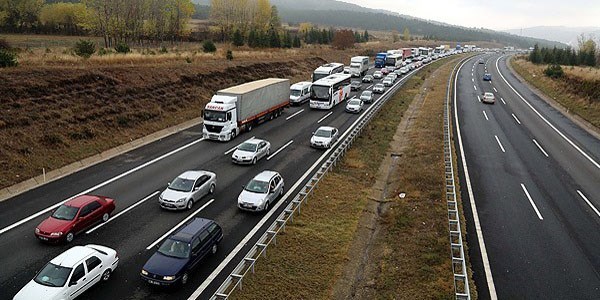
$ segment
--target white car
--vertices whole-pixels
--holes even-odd
[[[238,146],[232,155],[232,162],[239,164],[256,164],[261,158],[266,157],[270,154],[271,145],[269,141],[258,139],[251,139],[244,142]]]
[[[244,186],[242,191],[238,197],[238,208],[250,211],[267,211],[270,204],[276,201],[278,197],[283,196],[284,192],[284,180],[278,172],[272,171],[263,171],[252,179],[246,186]]]
[[[383,80],[383,85],[387,87],[388,87],[392,86],[394,82],[393,83],[393,78],[387,77]]]
[[[363,107],[363,101],[359,99],[352,99],[348,101],[346,106],[345,111],[351,113],[359,113],[362,111]]]
[[[487,103],[494,104],[495,102],[495,97],[493,93],[489,92],[485,92],[483,95],[482,101],[483,103]]]
[[[409,67],[405,67],[407,66],[403,67],[400,69],[402,75],[404,75],[408,73],[409,71]]]
[[[216,173],[205,171],[186,171],[173,180],[161,194],[159,197],[159,203],[162,208],[170,210],[181,210],[185,209],[190,210],[195,202],[200,200],[203,197],[209,194],[213,194],[216,187]]]
[[[373,92],[371,91],[363,91],[361,95],[360,96],[360,100],[361,100],[365,103],[372,103],[373,101]]]
[[[385,88],[384,84],[378,83],[380,84],[376,84],[373,88],[373,92],[376,93],[383,94],[385,92]]]
[[[327,126],[323,126],[318,128],[316,132],[314,132],[310,142],[312,147],[319,148],[329,148],[337,141],[339,133],[338,129],[331,127]]]
[[[54,258],[41,269],[30,282],[26,285],[14,296],[13,300],[48,299],[52,300],[67,299],[74,299],[83,293],[95,284],[101,281],[107,281],[110,277],[111,273],[117,268],[119,259],[116,251],[107,247],[98,245],[74,246],[73,247]]]
[[[376,71],[373,73],[373,77],[376,79],[380,79],[383,78],[383,73],[380,71]]]

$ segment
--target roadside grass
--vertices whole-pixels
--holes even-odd
[[[600,69],[596,68],[592,68],[572,67],[564,66],[563,69],[567,78],[554,80],[544,75],[544,70],[546,66],[533,64],[523,59],[517,58],[511,58],[510,63],[511,67],[525,80],[540,91],[560,104],[570,112],[575,114],[582,118],[597,128],[600,128],[600,99],[591,99],[580,94],[582,89],[576,87],[576,84],[590,85],[592,89],[597,92],[600,87]]]
[[[348,253],[373,187],[377,173],[401,120],[409,105],[418,94],[425,79],[431,72],[441,66],[444,62],[437,62],[426,67],[418,74],[410,79],[388,102],[367,127],[335,170],[326,176],[302,210],[302,214],[286,227],[286,232],[277,238],[277,245],[267,248],[267,256],[256,264],[256,273],[245,278],[243,284],[243,290],[234,292],[231,299],[330,299],[337,279],[341,276],[345,265],[359,253]],[[385,218],[386,233],[385,242],[390,247],[385,259],[378,263],[382,271],[377,284],[379,298],[415,298],[425,294],[427,298],[452,299],[452,275],[450,263],[446,208],[442,195],[444,188],[442,136],[442,98],[430,101],[431,118],[419,122],[428,129],[422,131],[429,136],[419,138],[410,156],[414,161],[406,162],[406,174],[395,174],[406,182],[404,190],[409,192],[410,200],[395,201],[395,208]],[[426,220],[426,224],[421,226],[421,219]]]

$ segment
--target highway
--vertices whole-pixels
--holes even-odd
[[[303,106],[289,108],[281,117],[263,124],[227,143],[202,140],[202,128],[197,126],[88,168],[0,203],[0,299],[10,299],[51,259],[74,245],[99,244],[116,249],[120,258],[119,267],[107,283],[97,285],[83,294],[82,299],[187,299],[203,282],[207,285],[200,298],[208,298],[252,245],[296,193],[287,189],[309,178],[302,175],[323,155],[324,151],[311,148],[309,142],[312,132],[320,126],[334,126],[344,133],[360,115],[345,113],[344,102],[329,111],[311,110],[306,102]],[[204,260],[201,267],[193,273],[187,285],[180,289],[157,289],[149,286],[140,279],[139,273],[144,263],[155,251],[163,236],[193,216],[212,219],[222,226],[225,235],[217,254]],[[99,194],[115,199],[117,208],[108,222],[79,235],[68,245],[48,245],[36,240],[33,229],[61,202],[81,193]],[[279,171],[284,179],[287,194],[279,200],[277,210],[254,235],[248,237],[247,242],[231,262],[225,262],[225,268],[211,281],[207,279],[210,275],[263,218],[266,214],[242,212],[237,207],[237,197],[244,184],[257,174],[266,169]],[[193,169],[209,170],[217,174],[217,191],[195,204],[191,211],[165,211],[158,206],[158,195],[173,178],[185,171]],[[255,166],[238,166],[231,162],[230,149],[251,137],[267,139],[272,145],[270,158],[261,160]],[[374,85],[364,83],[360,92]],[[405,81],[397,80],[397,85]]]
[[[600,299],[600,141],[574,123],[537,96],[513,75],[507,65],[507,55],[485,54],[468,60],[457,73],[455,91],[455,127],[460,169],[462,199],[465,204],[470,257],[474,268],[475,279],[481,299]],[[493,92],[497,98],[494,105],[479,102],[483,92]],[[492,73],[492,82],[482,80],[484,73]]]

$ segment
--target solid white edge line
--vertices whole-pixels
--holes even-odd
[[[224,155],[227,155],[236,150],[239,146],[247,141],[248,141],[255,138],[255,136],[252,137],[242,142],[234,147],[230,149],[225,152],[224,151]]]
[[[489,119],[484,109],[483,114],[484,116],[487,121],[489,121]]]
[[[146,246],[146,250],[149,250],[155,246],[159,243],[165,238],[171,234],[181,226],[191,219],[209,205],[216,200],[212,199],[208,201],[208,202],[198,209],[191,214],[182,221],[175,226],[170,230],[163,235],[158,239],[147,247]]]
[[[581,198],[585,201],[596,214],[597,215],[600,217],[600,212],[588,199],[580,190],[577,190],[577,192]]]
[[[290,141],[281,147],[275,152],[268,157],[267,156],[267,160],[269,160],[285,149],[287,147],[293,143],[295,141],[291,140]]]
[[[286,118],[286,121],[291,119],[304,111],[306,109],[302,109],[300,110]]]
[[[320,119],[319,119],[317,123],[319,124],[324,120],[333,114],[333,111],[330,112]]]
[[[160,193],[160,191],[155,191],[155,192],[146,197],[132,205],[112,217],[110,217],[107,221],[97,225],[97,226],[85,232],[85,234],[89,234],[93,232],[107,224],[116,219],[120,216],[124,214],[143,203]]]
[[[549,157],[549,155],[547,153],[536,140],[537,139],[533,139],[533,141],[542,153],[547,157]]]
[[[535,203],[531,197],[528,191],[523,183],[521,183],[521,186],[528,199],[530,203],[534,209],[537,215],[540,220],[543,220],[543,218],[537,207]]]
[[[506,79],[502,74],[499,68],[499,60],[504,56],[500,56],[496,61],[496,67],[500,75],[505,82],[518,97],[540,118],[551,128],[557,133],[574,148],[581,154],[589,161],[593,164],[600,170],[600,164],[597,162],[585,152],[565,135],[560,131],[550,122],[543,116],[519,93],[516,90]]]
[[[505,153],[506,152],[504,148],[497,135],[494,135],[495,138],[503,153]]]
[[[518,119],[514,113],[511,114],[512,116],[519,125],[523,125],[522,124],[519,119]]]
[[[310,174],[336,147],[352,130],[358,123],[366,113],[375,107],[374,105],[370,105],[348,128],[332,147],[326,150],[321,156],[296,182],[288,191],[263,217],[255,226],[238,244],[218,266],[213,271],[189,297],[188,300],[193,300],[197,299],[239,252],[270,218],[287,199]],[[394,85],[399,84],[406,80],[411,74],[418,72],[419,69],[414,69]],[[375,101],[380,101],[381,98],[388,94],[391,89],[389,89]]]
[[[454,90],[454,110],[456,130],[457,134],[463,169],[463,173],[464,173],[470,205],[472,209],[472,213],[479,246],[487,284],[491,300],[497,300],[497,295],[488,256],[481,225],[479,218],[471,181],[468,170],[459,122],[458,113],[457,92],[458,76],[462,67],[467,63],[465,61],[459,68],[455,75]]]
[[[119,175],[101,183],[66,199],[34,214],[0,230],[0,235],[40,216],[58,207],[68,201],[78,196],[83,195],[100,188],[138,171],[163,159],[170,156],[175,154],[192,146],[204,140],[204,137],[199,139],[174,150],[141,165]]]

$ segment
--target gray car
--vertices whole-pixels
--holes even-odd
[[[264,157],[269,156],[270,152],[271,145],[268,141],[259,139],[253,139],[248,140],[238,146],[232,155],[232,162],[238,164],[256,164],[257,161]]]
[[[284,181],[282,177],[278,172],[266,170],[255,176],[243,189],[238,198],[238,208],[242,210],[253,211],[267,211],[271,204],[284,194]]]
[[[159,197],[159,203],[162,208],[170,210],[181,210],[185,209],[189,210],[193,207],[194,203],[198,201],[206,195],[214,193],[216,186],[216,174],[208,171],[186,171],[173,180],[161,194]]]
[[[361,100],[366,103],[372,103],[373,101],[373,92],[371,91],[363,91],[361,95],[360,96],[360,100]]]

